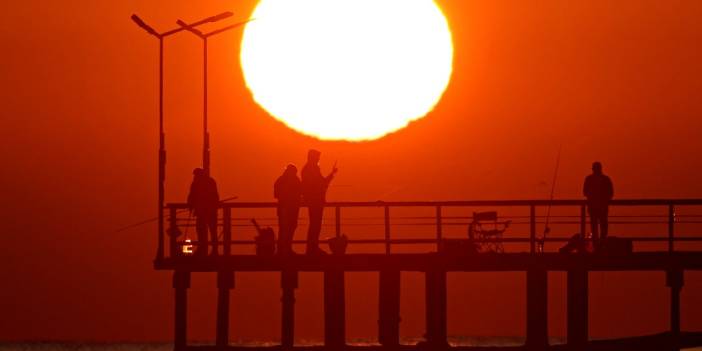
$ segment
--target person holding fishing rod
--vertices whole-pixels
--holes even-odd
[[[600,244],[600,239],[604,240],[608,234],[608,209],[609,203],[613,197],[613,185],[611,179],[607,176],[603,174],[601,162],[594,162],[592,165],[592,173],[585,178],[583,189],[583,193],[587,200],[587,206],[591,224],[591,230],[593,238],[596,244]]]
[[[311,255],[320,255],[327,254],[318,245],[321,230],[326,194],[328,187],[338,170],[335,163],[332,170],[326,177],[322,175],[319,163],[321,152],[317,150],[311,149],[308,153],[308,160],[302,170],[301,175],[302,194],[309,211],[309,223],[306,254]]]
[[[192,175],[194,175],[187,201],[188,207],[196,218],[196,230],[198,238],[198,243],[195,256],[206,256],[208,249],[208,230],[212,241],[212,250],[211,255],[218,255],[217,218],[217,212],[219,205],[219,196],[215,180],[202,168],[195,168]]]

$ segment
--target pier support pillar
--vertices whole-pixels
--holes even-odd
[[[589,277],[588,270],[577,268],[567,271],[567,343],[574,349],[584,349],[587,344],[589,337]]]
[[[547,271],[542,268],[535,267],[527,270],[527,328],[526,345],[528,349],[535,350],[544,350],[548,345],[547,310],[548,303],[547,298]]]
[[[338,349],[344,347],[345,343],[345,283],[344,270],[334,270],[325,271],[324,276],[324,302],[325,324],[325,346],[329,348]]]
[[[443,348],[448,347],[447,336],[447,309],[446,286],[446,271],[427,271],[425,280],[426,284],[425,290],[426,306],[426,340],[429,345],[434,348]]]
[[[379,280],[379,328],[378,339],[380,344],[386,347],[398,347],[400,343],[400,271],[393,271],[386,270],[380,271]]]
[[[684,272],[679,269],[672,269],[667,272],[667,285],[670,289],[671,296],[670,303],[670,323],[671,345],[671,350],[680,350],[680,293],[684,283]]]
[[[175,301],[174,330],[174,351],[185,351],[187,344],[187,290],[190,286],[190,272],[184,271],[175,271],[172,284],[175,291]]]
[[[281,271],[281,280],[282,296],[281,300],[282,306],[281,331],[281,345],[283,349],[291,349],[294,345],[294,316],[295,294],[295,290],[298,286],[298,271]]]
[[[217,273],[218,296],[217,313],[216,340],[216,346],[221,349],[226,348],[229,343],[229,321],[230,299],[230,291],[234,286],[234,271],[221,271]]]

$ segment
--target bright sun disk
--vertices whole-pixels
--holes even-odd
[[[445,17],[435,2],[430,0],[261,0],[251,16],[256,19],[246,25],[242,42],[241,63],[246,83],[256,102],[273,116],[298,132],[328,140],[373,140],[404,127],[410,122],[426,115],[439,101],[448,84],[452,71],[453,49],[449,27]]]

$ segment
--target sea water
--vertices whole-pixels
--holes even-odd
[[[173,351],[173,343],[132,343],[128,342],[106,343],[58,342],[15,342],[9,343],[0,341],[0,351]],[[456,346],[514,346],[523,345],[524,337],[459,337],[449,337],[449,344]],[[229,345],[236,346],[274,346],[280,343],[276,341],[232,340]],[[346,344],[354,346],[379,345],[375,341],[364,339],[349,339]],[[323,340],[296,340],[296,346],[323,346]],[[402,344],[413,345],[423,340],[416,338],[402,339]],[[212,345],[214,342],[201,342],[189,341],[189,345]],[[557,344],[563,341],[558,339],[552,339],[551,344]]]
[[[52,342],[0,342],[0,351],[173,351],[173,343],[132,343],[128,342],[108,343]],[[452,346],[516,346],[523,345],[524,337],[452,337],[448,339]],[[276,346],[277,342],[269,341],[241,341],[232,341],[231,346]],[[354,346],[377,345],[377,343],[361,339],[350,339],[347,343]],[[308,340],[296,340],[296,346],[307,346],[322,345],[322,341]],[[403,339],[402,344],[412,345],[418,343],[421,339]],[[550,345],[561,344],[565,340],[558,338],[551,338]],[[191,342],[190,345],[212,345],[212,343],[198,342]],[[702,347],[683,350],[694,351],[702,351]]]

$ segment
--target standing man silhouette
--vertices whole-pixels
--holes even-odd
[[[613,197],[613,184],[609,177],[603,174],[602,169],[602,164],[599,162],[593,162],[592,167],[593,173],[587,176],[584,183],[583,194],[587,199],[588,211],[590,216],[593,239],[597,242],[601,239],[606,239],[608,232],[608,209],[609,203]]]
[[[320,168],[318,164],[320,159],[321,153],[317,150],[312,149],[308,151],[308,159],[301,173],[302,181],[302,194],[309,211],[309,224],[306,254],[327,254],[318,245],[322,222],[326,193],[329,185],[338,170],[335,165],[330,174],[325,177],[321,174]]]
[[[187,202],[189,209],[193,212],[196,217],[196,229],[198,237],[198,243],[195,255],[200,256],[207,256],[208,241],[207,234],[209,229],[212,242],[212,255],[218,255],[217,232],[217,213],[219,202],[219,197],[216,183],[203,168],[195,168],[193,172],[194,177],[190,189]]]
[[[278,200],[277,213],[279,226],[278,253],[282,255],[295,254],[292,248],[292,241],[298,222],[299,210],[301,199],[301,182],[297,175],[297,167],[293,164],[289,164],[282,175],[276,181],[274,185],[274,197]]]

